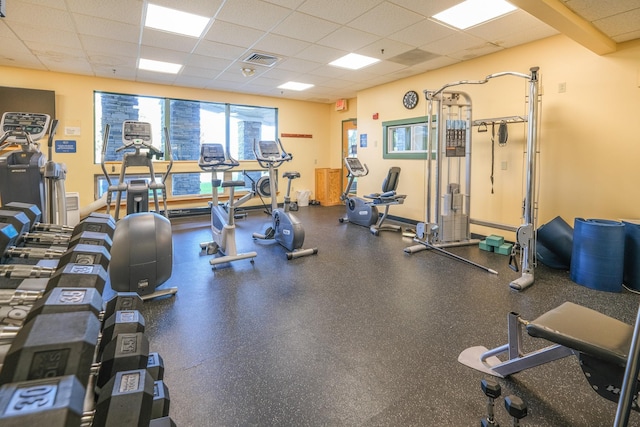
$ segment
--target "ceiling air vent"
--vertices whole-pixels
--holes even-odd
[[[263,53],[254,52],[242,61],[246,63],[270,67],[276,64],[279,60],[281,59],[275,56]]]

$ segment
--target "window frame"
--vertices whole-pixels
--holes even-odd
[[[426,133],[426,138],[433,138],[435,134],[435,115],[431,117],[431,122],[429,122],[429,116],[422,116],[404,119],[382,122],[383,132],[383,159],[427,159],[429,143],[428,139],[426,141],[426,145],[427,149],[423,150],[415,150],[389,151],[389,139],[390,133],[394,128],[405,127],[411,127],[427,125],[430,123],[430,128],[427,126]],[[435,156],[434,145],[432,142],[431,147],[431,155],[433,159]]]

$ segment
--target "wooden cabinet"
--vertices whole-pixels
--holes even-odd
[[[340,198],[342,191],[341,175],[342,171],[341,169],[322,168],[315,168],[315,198],[323,206],[332,206],[342,204]]]

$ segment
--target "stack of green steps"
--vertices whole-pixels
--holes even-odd
[[[504,237],[496,235],[491,235],[479,242],[479,248],[486,251],[493,252],[504,255],[510,255],[512,250],[513,244],[509,243],[505,243]]]

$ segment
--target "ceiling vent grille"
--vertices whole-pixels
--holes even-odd
[[[263,53],[253,52],[247,57],[243,61],[243,62],[251,64],[259,65],[268,67],[272,67],[281,59],[275,56]]]

